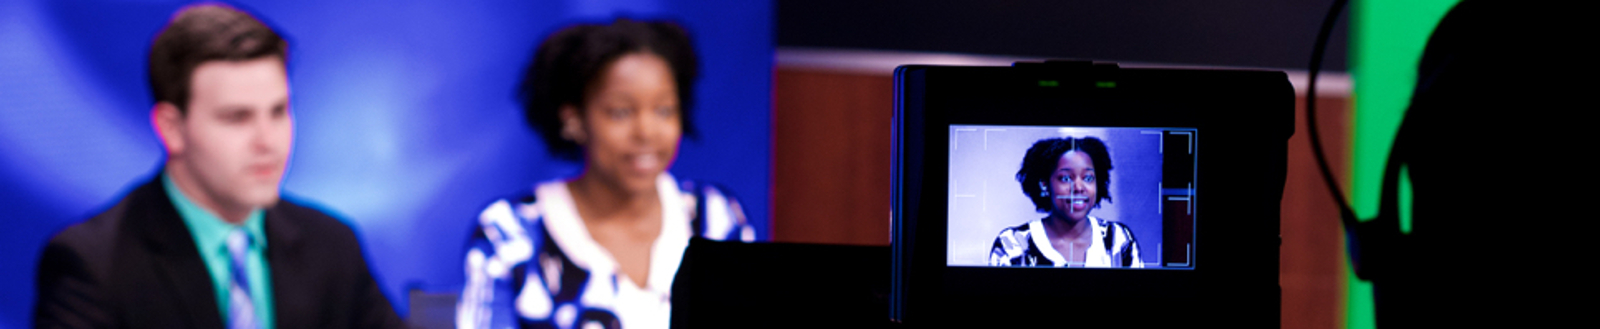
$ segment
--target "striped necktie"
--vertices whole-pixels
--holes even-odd
[[[259,322],[256,317],[248,277],[247,257],[251,241],[250,236],[241,228],[234,228],[227,237],[227,246],[230,256],[231,279],[229,291],[228,329],[259,329]]]

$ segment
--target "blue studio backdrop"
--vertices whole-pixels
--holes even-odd
[[[721,0],[544,1],[251,1],[234,4],[256,14],[290,39],[291,107],[296,120],[294,149],[284,184],[285,196],[315,205],[357,227],[372,267],[398,311],[406,315],[405,290],[414,287],[446,291],[462,284],[464,246],[477,212],[495,198],[530,188],[537,182],[577,175],[579,165],[552,158],[522,116],[513,91],[542,36],[573,22],[602,22],[621,16],[677,20],[691,32],[702,63],[694,119],[701,129],[698,138],[686,139],[670,172],[677,176],[722,184],[740,198],[762,241],[769,237],[771,142],[772,6],[770,1]],[[0,329],[29,327],[34,296],[34,273],[42,246],[53,233],[104,209],[158,171],[164,154],[148,118],[152,104],[145,65],[150,42],[169,17],[188,1],[80,0],[0,0],[0,219]]]

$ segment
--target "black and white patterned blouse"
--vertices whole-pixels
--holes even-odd
[[[496,201],[480,213],[478,226],[469,244],[465,264],[467,281],[457,306],[457,328],[665,328],[669,322],[672,282],[690,238],[699,236],[714,240],[754,241],[755,234],[737,201],[721,189],[688,181],[679,182],[664,173],[657,180],[663,215],[663,227],[651,250],[647,282],[635,282],[619,273],[617,261],[592,238],[577,211],[565,181],[540,184],[528,195]]]
[[[989,261],[990,266],[1088,267],[1128,267],[1143,268],[1144,264],[1139,254],[1138,243],[1127,226],[1121,223],[1091,217],[1090,227],[1094,230],[1091,245],[1087,250],[1081,251],[1085,255],[1083,263],[1069,263],[1063,252],[1055,249],[1047,237],[1041,220],[1037,219],[1022,225],[1007,228],[1001,231],[992,246]]]

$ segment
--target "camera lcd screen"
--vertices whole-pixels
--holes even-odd
[[[946,265],[957,267],[1070,267],[1146,269],[1193,269],[1194,227],[1197,206],[1195,174],[1199,131],[1195,128],[969,125],[949,125],[948,215]]]

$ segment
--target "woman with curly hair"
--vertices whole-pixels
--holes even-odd
[[[1090,212],[1111,199],[1109,187],[1112,166],[1108,148],[1103,141],[1094,137],[1079,138],[1054,138],[1037,141],[1025,154],[1021,168],[1015,176],[1025,193],[1044,217],[1002,230],[991,247],[989,262],[990,266],[1105,267],[1143,267],[1137,242],[1129,228],[1122,223],[1091,216]]]
[[[498,200],[482,211],[465,260],[467,279],[457,310],[458,328],[508,327],[611,328],[665,327],[669,323],[671,286],[690,238],[753,241],[755,235],[735,197],[712,185],[676,179],[666,171],[675,158],[681,137],[694,134],[690,115],[697,62],[686,32],[675,24],[621,19],[609,24],[574,25],[552,34],[540,45],[522,83],[521,94],[526,119],[541,136],[551,152],[562,158],[582,162],[583,174],[571,179],[543,183],[516,196]]]

